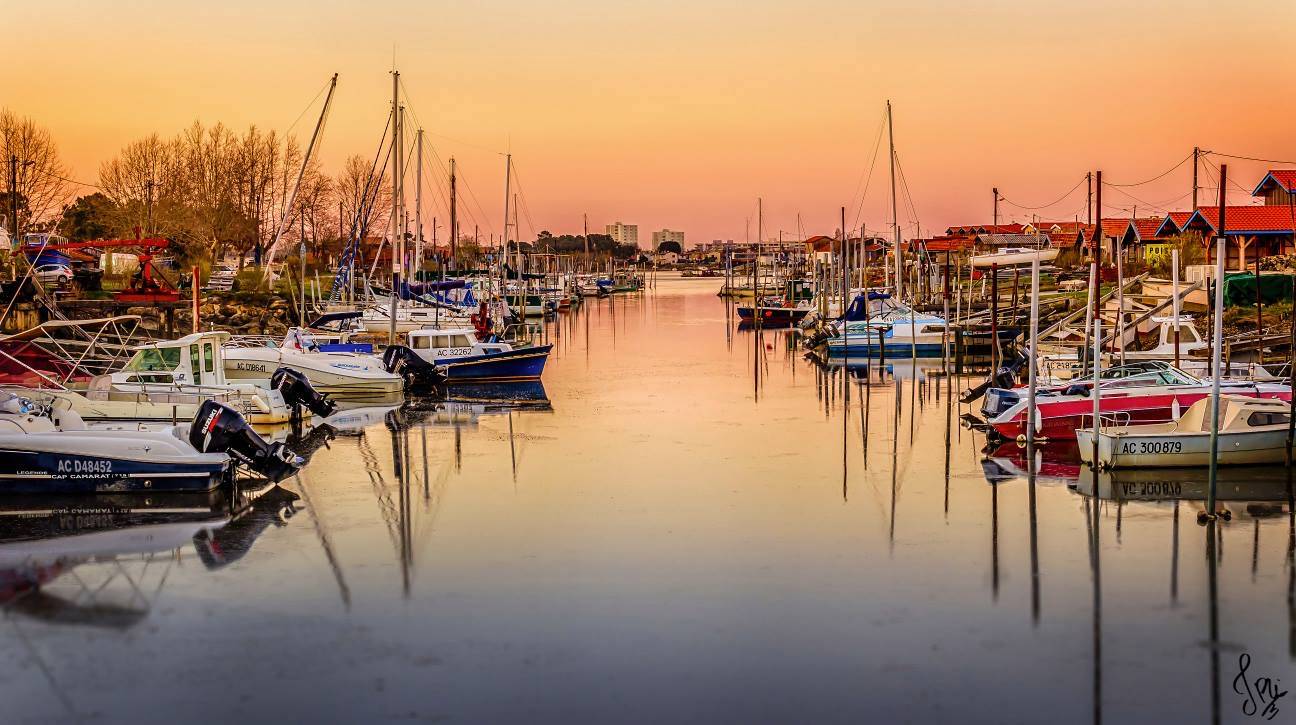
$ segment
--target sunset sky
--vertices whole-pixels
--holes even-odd
[[[481,210],[466,201],[463,228],[479,222],[483,235],[501,229],[504,151],[513,151],[531,219],[522,218],[523,237],[540,230],[579,233],[585,211],[594,230],[616,220],[639,224],[641,243],[662,226],[686,231],[688,242],[743,238],[745,221],[764,197],[766,235],[807,233],[833,233],[844,204],[852,227],[888,97],[894,103],[897,151],[924,234],[956,223],[989,222],[992,185],[1013,203],[1032,207],[1054,201],[1094,168],[1116,184],[1143,181],[1169,169],[1197,145],[1223,153],[1296,160],[1296,83],[1287,80],[1296,3],[1096,0],[1084,3],[944,0],[873,1],[869,0],[665,0],[610,3],[574,0],[455,3],[226,0],[220,3],[48,0],[7,6],[5,25],[22,29],[17,62],[0,62],[0,104],[51,129],[77,179],[94,183],[99,165],[126,143],[154,131],[169,137],[196,119],[215,122],[308,134],[319,106],[307,107],[334,71],[341,77],[321,156],[330,170],[352,152],[372,156],[387,113],[394,56],[412,107],[441,159],[453,155]],[[1188,207],[1191,164],[1151,184],[1105,193],[1109,216],[1128,215],[1132,205]],[[881,230],[889,222],[885,139],[859,220]],[[1267,165],[1215,157],[1248,192]],[[1083,188],[1039,215],[1058,220],[1084,214]],[[1030,220],[1032,212],[1003,205],[1004,219]],[[915,231],[902,203],[906,238]]]

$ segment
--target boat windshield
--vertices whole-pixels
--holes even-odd
[[[179,367],[181,356],[181,349],[174,347],[168,348],[147,348],[138,350],[125,367],[126,370],[139,372],[172,371]]]

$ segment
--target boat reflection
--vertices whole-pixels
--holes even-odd
[[[127,629],[145,618],[160,594],[170,568],[182,560],[184,548],[191,544],[210,570],[241,557],[271,522],[287,522],[298,496],[274,483],[241,482],[239,486],[198,493],[80,495],[75,497],[47,496],[0,496],[0,610],[52,624]]]
[[[1117,502],[1206,501],[1209,491],[1209,469],[1204,468],[1119,469],[1099,472],[1095,477],[1088,470],[1075,481],[1074,489],[1079,495]],[[1273,466],[1220,467],[1217,474],[1217,499],[1225,503],[1232,514],[1259,518],[1282,514],[1288,501],[1288,473],[1285,468]]]
[[[987,480],[992,483],[1000,483],[1018,479],[1026,481],[1033,472],[1035,482],[1044,485],[1073,484],[1080,476],[1082,465],[1075,443],[1036,447],[1033,457],[1028,457],[1027,446],[1013,442],[1007,442],[983,448],[982,468]]]
[[[902,357],[883,360],[858,356],[845,357],[827,356],[811,353],[806,357],[822,370],[835,371],[845,369],[851,378],[866,382],[871,378],[886,379],[919,380],[923,381],[940,379],[946,377],[944,361],[939,358],[920,358]]]
[[[515,412],[552,412],[553,408],[541,381],[520,383],[503,383],[454,386],[445,397],[412,397],[400,408],[389,411],[385,417],[388,427],[394,430],[405,429],[419,425],[450,426],[475,425],[482,416],[508,414]]]

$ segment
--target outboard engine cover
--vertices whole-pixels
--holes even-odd
[[[236,410],[213,400],[206,400],[199,408],[189,429],[189,443],[200,452],[223,452],[274,482],[278,482],[298,469],[303,461],[281,443],[268,443],[258,435]]]
[[[336,407],[336,403],[314,389],[305,375],[294,369],[280,366],[272,375],[270,380],[271,388],[279,391],[289,406],[304,406],[317,416],[325,417],[333,413]]]
[[[448,377],[442,368],[419,357],[413,350],[401,345],[391,345],[386,348],[383,355],[384,368],[389,372],[401,376],[404,380],[407,388],[428,388],[443,384]]]

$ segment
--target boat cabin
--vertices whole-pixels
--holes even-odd
[[[511,351],[512,347],[506,343],[483,343],[478,341],[474,329],[425,329],[410,331],[407,336],[409,346],[419,357],[430,360],[444,360],[454,358],[472,357],[494,353]]]
[[[221,346],[230,338],[229,332],[217,331],[195,333],[172,341],[159,341],[137,347],[135,353],[122,370],[112,374],[114,383],[158,383],[162,384],[225,385],[224,362]]]

